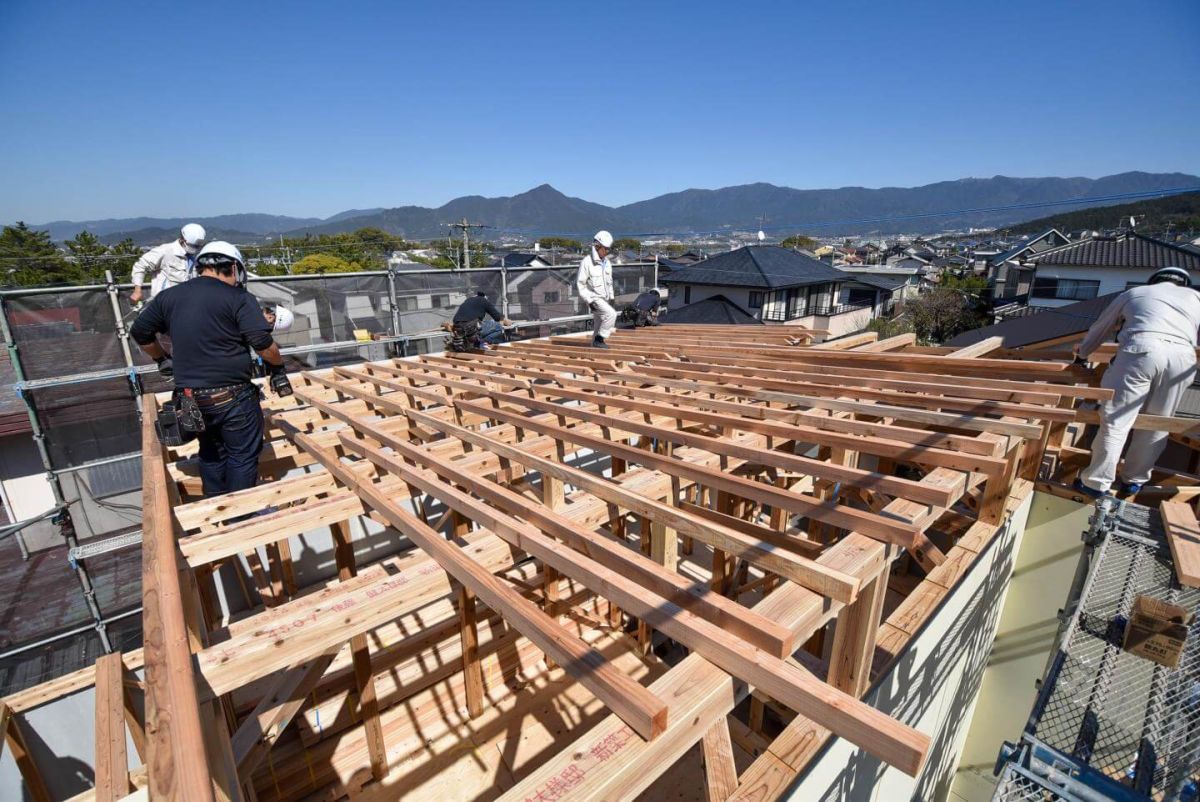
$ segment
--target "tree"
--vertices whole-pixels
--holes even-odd
[[[575,252],[579,252],[583,250],[583,245],[578,241],[570,238],[555,236],[549,236],[538,239],[539,246],[544,249],[556,249]]]
[[[51,240],[48,232],[30,229],[23,221],[13,226],[5,226],[0,234],[0,268],[7,277],[7,282],[27,286],[73,283],[82,280],[82,272],[66,261]]]
[[[143,249],[136,245],[132,238],[126,238],[108,247],[108,267],[112,272],[117,281],[124,281],[129,279],[133,264],[143,254]]]
[[[786,238],[780,243],[780,247],[797,250],[807,250],[812,251],[821,246],[819,242],[809,237],[797,234]]]
[[[292,266],[292,274],[318,274],[356,272],[363,269],[361,265],[355,262],[350,262],[331,254],[316,253],[303,257]]]
[[[85,230],[77,234],[75,238],[65,241],[68,252],[76,267],[91,281],[102,281],[104,277],[104,271],[108,266],[106,257],[109,250],[94,234]]]
[[[628,251],[640,253],[642,246],[641,241],[633,238],[621,238],[614,241],[614,250],[618,251]]]

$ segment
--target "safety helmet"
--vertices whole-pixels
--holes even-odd
[[[180,234],[186,250],[189,254],[195,254],[202,249],[205,244],[206,236],[206,231],[201,225],[194,223],[185,224],[181,229]]]
[[[666,300],[668,296],[668,289],[661,287],[655,288],[655,290],[658,294],[661,300]]]
[[[594,243],[607,249],[611,249],[613,245],[614,239],[611,233],[605,230],[602,230],[597,232],[594,238]]]
[[[237,283],[240,285],[245,283],[246,273],[244,259],[239,249],[231,243],[220,241],[215,241],[203,246],[196,258],[198,270],[206,266],[214,266],[232,263],[236,264]]]
[[[293,313],[285,307],[281,306],[274,307],[275,321],[273,327],[273,331],[278,332],[283,332],[288,330],[292,327],[295,318]]]
[[[1165,281],[1169,281],[1189,287],[1193,285],[1192,284],[1189,273],[1184,269],[1176,266],[1168,266],[1157,271],[1150,276],[1148,280],[1148,284],[1155,284]]]

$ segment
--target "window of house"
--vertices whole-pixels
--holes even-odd
[[[436,294],[431,296],[431,307],[437,309],[447,307],[450,305],[450,294],[444,294],[438,295]]]
[[[560,293],[557,291],[548,291],[543,293],[543,304],[555,304],[560,302]]]
[[[1035,276],[1031,296],[1035,298],[1070,300],[1078,301],[1097,298],[1100,281],[1096,280],[1063,279]]]
[[[684,287],[684,304],[691,304],[691,286],[689,285]]]
[[[760,309],[763,304],[763,293],[759,291],[751,291],[749,294],[749,300],[748,304],[750,309]]]
[[[416,297],[412,296],[402,296],[397,298],[397,309],[401,312],[407,312],[416,311],[418,308],[418,302]]]

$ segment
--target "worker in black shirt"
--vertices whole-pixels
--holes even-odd
[[[206,245],[196,257],[198,277],[181,286],[169,288],[156,295],[133,323],[129,334],[158,364],[161,375],[174,379],[176,399],[185,396],[196,404],[203,420],[203,431],[199,432],[199,457],[204,496],[209,497],[255,486],[258,480],[258,459],[263,447],[264,428],[260,389],[251,383],[252,367],[249,348],[255,350],[268,366],[273,391],[282,397],[292,393],[281,355],[257,301],[243,286],[246,266],[239,250],[229,243],[217,241]],[[173,353],[167,354],[156,339],[156,334],[170,334]]]
[[[483,348],[482,326],[485,316],[489,316],[502,327],[511,326],[511,321],[503,317],[502,313],[488,300],[484,292],[478,291],[475,296],[464,301],[456,311],[451,324],[452,336],[449,347],[452,351],[461,352],[479,350]]]
[[[641,292],[622,312],[621,317],[622,321],[635,327],[657,326],[659,317],[665,310],[667,294],[665,289],[657,288]]]

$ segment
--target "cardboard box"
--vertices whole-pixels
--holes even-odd
[[[1126,627],[1123,648],[1127,651],[1172,669],[1177,666],[1187,638],[1189,626],[1194,615],[1184,608],[1151,597],[1138,595],[1136,598]]]

